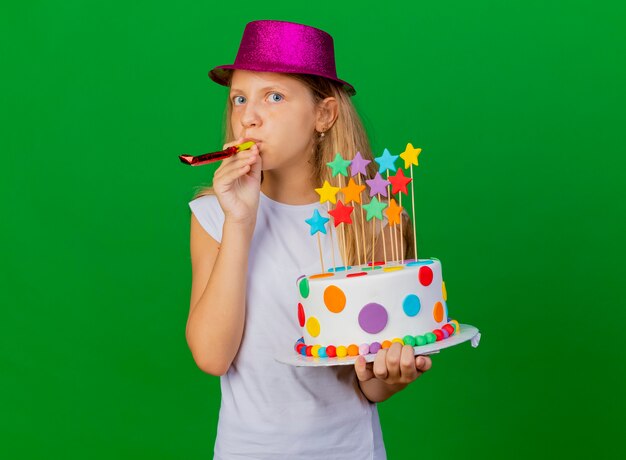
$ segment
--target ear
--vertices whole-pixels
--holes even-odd
[[[338,103],[335,97],[328,97],[318,103],[316,114],[316,122],[315,129],[319,132],[323,132],[327,131],[332,127],[336,120],[338,115]]]

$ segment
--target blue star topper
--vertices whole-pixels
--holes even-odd
[[[315,209],[311,218],[305,220],[306,223],[310,225],[310,235],[314,235],[318,232],[322,232],[322,233],[326,234],[325,224],[331,219],[322,217],[317,209]]]
[[[383,173],[388,170],[395,172],[397,168],[396,169],[395,163],[399,155],[391,155],[388,149],[385,147],[383,154],[379,157],[373,158],[379,165],[379,171]]]

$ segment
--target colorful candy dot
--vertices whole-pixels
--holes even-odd
[[[457,320],[452,320],[451,323],[455,328],[455,334],[461,333],[460,332],[460,325]]]
[[[347,278],[362,276],[366,276],[368,274],[365,272],[359,272],[355,273],[351,273],[346,275]]]
[[[448,337],[449,336],[453,335],[455,330],[453,325],[449,324],[446,324],[441,328],[443,331],[448,333]]]
[[[348,346],[347,351],[348,356],[357,356],[359,353],[359,348],[356,344],[352,344]]]
[[[306,356],[312,356],[311,352],[312,346],[310,345],[306,347],[305,352]]]
[[[369,351],[372,354],[376,354],[382,347],[380,343],[378,342],[374,342],[370,344]]]
[[[320,331],[320,325],[318,320],[314,317],[309,317],[306,323],[306,328],[308,332],[312,337],[316,337],[319,335]]]
[[[404,266],[393,266],[391,267],[387,267],[383,268],[383,271],[386,272],[391,272],[400,270],[404,269]]]
[[[437,338],[435,334],[431,332],[429,332],[424,335],[424,336],[428,344],[436,342]]]
[[[369,344],[364,343],[360,345],[359,346],[359,355],[367,355],[369,352]]]
[[[347,356],[347,348],[344,346],[340,346],[336,347],[336,356],[342,358],[346,356]]]
[[[407,335],[403,338],[404,344],[412,346],[415,346],[415,339],[414,337],[410,335]]]
[[[305,346],[301,348],[299,352],[300,354],[305,356],[307,355],[306,350],[307,352],[307,346]]]
[[[424,335],[417,335],[419,336],[415,336],[415,341],[417,346],[422,346],[427,344],[428,342]]]
[[[322,273],[320,274],[316,274],[309,277],[311,279],[317,279],[322,278],[333,277],[334,275],[334,273]]]
[[[326,347],[320,347],[318,351],[318,356],[322,358],[326,358],[327,356],[327,354]]]
[[[326,353],[328,357],[333,358],[337,356],[336,349],[336,347],[332,345],[330,345],[326,347]]]
[[[421,307],[421,303],[417,295],[409,294],[404,298],[403,303],[403,309],[406,315],[410,317],[416,316],[419,312]]]
[[[324,291],[324,302],[329,311],[334,313],[338,313],[342,311],[346,304],[346,297],[344,293],[341,289],[333,285],[329,285]]]
[[[447,301],[447,292],[445,284],[446,283],[442,281],[442,292],[443,300],[446,301]]]
[[[431,268],[427,266],[421,266],[418,273],[418,278],[420,282],[423,286],[429,286],[431,283],[433,279],[433,272]]]
[[[310,292],[308,279],[305,277],[300,281],[299,285],[299,289],[300,293],[303,298],[307,298]]]
[[[298,303],[298,318],[300,327],[304,327],[305,323],[305,315],[303,305],[300,303]]]
[[[300,354],[301,354],[302,347],[306,349],[306,345],[302,343],[298,343],[296,347],[296,352]]]
[[[318,352],[321,347],[320,345],[313,345],[311,351],[312,356],[317,357],[319,356]]]
[[[401,343],[399,344],[404,345],[404,341],[400,338],[394,338],[393,340],[392,338],[392,343]]]
[[[436,341],[439,341],[443,339],[444,338],[444,334],[443,334],[442,330],[438,329],[434,329],[436,330],[433,330],[433,333],[436,337]]]
[[[370,267],[363,267],[362,270],[368,272],[366,271],[378,270],[382,268],[383,267],[377,266],[373,266],[375,267],[368,266]]]
[[[377,303],[368,303],[363,307],[359,313],[358,319],[360,327],[366,332],[373,334],[379,333],[381,331],[387,326],[388,316],[386,309],[381,305]]]
[[[444,312],[443,310],[443,306],[441,302],[436,302],[436,303],[433,309],[433,316],[435,321],[439,323],[439,322],[443,321]]]
[[[383,340],[382,346],[381,344],[382,349],[387,349],[391,346],[391,342],[389,340],[385,340],[384,342]]]

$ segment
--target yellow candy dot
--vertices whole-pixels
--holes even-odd
[[[391,341],[392,343],[394,342],[401,343],[399,344],[404,345],[404,343],[403,339],[399,338],[395,338]]]
[[[443,306],[441,302],[437,302],[434,307],[433,311],[433,315],[436,322],[441,322],[443,319]]]
[[[313,347],[312,345],[311,352],[312,356],[317,357],[319,357],[319,353],[318,352],[321,347],[320,345],[314,345]]]
[[[306,328],[308,332],[312,337],[316,337],[319,335],[320,331],[320,325],[318,320],[314,317],[309,317],[306,324]]]
[[[343,357],[347,356],[347,350],[345,346],[340,346],[336,347],[336,353],[337,357]]]
[[[442,290],[443,300],[446,301],[447,301],[447,293],[445,285],[445,282],[442,281]]]
[[[452,320],[451,323],[452,323],[456,326],[455,330],[455,334],[459,334],[460,332],[460,326],[457,320]]]

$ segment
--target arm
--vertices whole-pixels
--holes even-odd
[[[205,232],[192,214],[190,240],[192,267],[192,283],[190,307],[186,330],[186,338],[196,364],[205,372],[215,375],[222,375],[227,372],[239,349],[244,329],[246,284],[249,250],[255,224],[260,190],[261,162],[257,146],[225,160],[215,173],[213,183],[214,189],[225,215],[221,245]],[[224,146],[236,145],[241,140]]]

